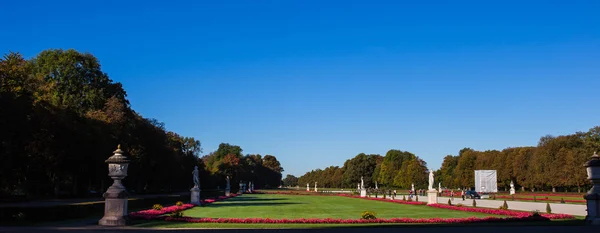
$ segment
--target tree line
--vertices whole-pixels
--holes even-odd
[[[106,160],[119,143],[131,160],[128,177],[123,182],[131,193],[152,193],[188,190],[192,185],[191,173],[195,165],[203,168],[201,180],[204,187],[224,186],[224,175],[228,174],[239,179],[250,180],[260,177],[262,185],[276,185],[280,184],[282,167],[274,156],[241,156],[241,147],[237,153],[228,153],[224,156],[220,146],[218,151],[199,159],[202,148],[199,140],[166,130],[165,125],[158,120],[146,118],[132,109],[127,98],[127,94],[121,83],[113,81],[102,71],[100,63],[92,54],[79,52],[74,50],[50,49],[41,52],[32,58],[26,59],[19,53],[11,52],[0,58],[0,140],[0,197],[23,195],[30,197],[53,196],[87,196],[93,193],[102,194],[113,181],[107,176]],[[212,154],[220,154],[214,159]]]
[[[518,189],[532,191],[575,191],[580,192],[590,186],[584,164],[600,146],[600,125],[585,132],[578,132],[569,135],[553,136],[548,135],[541,138],[537,146],[507,148],[501,151],[497,150],[478,151],[468,148],[461,149],[457,156],[449,155],[444,158],[441,168],[435,172],[435,183],[440,182],[443,187],[474,189],[475,170],[497,170],[498,191],[509,190],[511,180]],[[416,189],[425,189],[428,185],[428,172],[425,161],[407,151],[395,150],[389,150],[384,157],[375,154],[369,155],[362,153],[353,158],[346,161],[343,167],[331,166],[324,169],[316,169],[308,172],[298,178],[289,174],[284,181],[285,186],[303,186],[308,183],[312,188],[317,181],[319,187],[332,188],[355,188],[360,181],[360,176],[364,177],[366,187],[374,187],[374,183],[378,181],[379,187],[409,189],[414,182]]]
[[[368,154],[361,153],[353,158],[346,161],[342,167],[336,166],[331,166],[324,169],[316,169],[308,172],[297,179],[296,184],[302,187],[308,183],[313,187],[314,182],[318,182],[318,187],[333,188],[356,188],[362,177],[364,180],[365,187],[374,188],[377,181],[378,187],[410,189],[413,183],[416,189],[427,187],[428,177],[426,162],[417,156],[410,152],[393,149],[387,152],[385,156],[374,154]],[[285,185],[293,184],[294,176],[288,176],[284,181]]]
[[[600,146],[600,127],[595,127],[586,132],[578,132],[569,135],[553,136],[548,135],[541,137],[537,146],[507,148],[500,151],[496,150],[478,151],[468,148],[461,149],[457,156],[449,155],[444,158],[442,166],[436,173],[436,180],[442,182],[442,186],[457,188],[472,188],[474,184],[474,170],[497,170],[498,190],[508,190],[512,180],[516,187],[524,191],[574,191],[581,192],[583,188],[587,188],[589,184],[586,171],[583,165]]]

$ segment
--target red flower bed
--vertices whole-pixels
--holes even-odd
[[[464,218],[418,218],[420,219],[412,218],[401,218],[379,219],[330,219],[332,218],[316,219],[313,218],[309,219],[302,218],[296,219],[280,219],[258,218],[196,218],[188,217],[178,218],[168,217],[164,219],[167,221],[173,221],[195,223],[279,223],[312,224],[323,224],[327,223],[332,224],[346,224],[369,223],[439,223],[465,223],[488,222],[503,222],[526,221],[546,221],[550,219],[543,217],[539,217],[527,216],[525,217],[512,217],[508,218],[490,217],[478,218],[474,217]]]
[[[534,200],[543,201],[549,201],[560,202],[560,199],[548,199],[547,197],[545,198],[537,198]],[[521,197],[515,196],[514,200],[529,200],[533,201],[534,199],[535,198],[531,198]],[[587,201],[585,200],[564,200],[565,202],[578,203],[584,203]],[[510,196],[496,196],[496,198],[507,199],[512,199],[512,197]]]
[[[184,204],[181,206],[176,206],[176,205],[165,207],[160,210],[151,209],[134,212],[129,213],[129,217],[135,219],[144,219],[148,220],[153,219],[163,219],[166,217],[162,215],[174,212],[178,210],[184,210],[192,208],[197,205],[189,204]],[[220,196],[214,199],[205,199],[200,201],[201,205],[213,203],[213,202],[226,199],[228,198],[238,196],[232,193],[230,197],[224,196]]]
[[[193,207],[196,205],[190,204],[183,204],[182,206],[178,206],[174,205],[173,206],[165,207],[160,210],[151,209],[147,210],[144,210],[136,212],[130,212],[129,217],[133,218],[148,219],[146,220],[155,219],[159,219],[164,218],[162,215],[174,212],[178,210],[185,210]]]
[[[470,212],[475,212],[487,214],[501,215],[517,217],[521,218],[524,217],[531,216],[531,213],[511,210],[489,209],[484,208],[464,207],[453,206],[441,204],[431,204],[427,206],[439,208],[454,210]],[[550,219],[574,219],[575,217],[571,215],[565,214],[546,214],[540,213],[541,216]]]

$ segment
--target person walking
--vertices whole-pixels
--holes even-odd
[[[461,190],[461,194],[463,202],[465,199],[465,194],[464,190]]]
[[[451,201],[454,201],[454,190],[451,190],[450,195],[451,197]]]

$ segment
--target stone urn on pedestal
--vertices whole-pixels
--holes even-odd
[[[587,214],[585,221],[586,223],[592,225],[600,225],[600,157],[595,152],[591,159],[585,163],[586,171],[587,169],[588,178],[593,184],[592,188],[584,195],[585,200],[586,198]]]
[[[121,150],[119,145],[117,149],[113,152],[114,154],[105,161],[108,165],[109,175],[114,181],[113,183],[103,195],[105,199],[105,209],[103,218],[99,221],[99,225],[108,226],[123,226],[127,224],[128,220],[128,197],[129,195],[121,181],[123,179],[127,176],[128,167],[129,161],[127,157],[122,155],[123,151]]]

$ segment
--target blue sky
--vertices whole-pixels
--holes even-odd
[[[361,152],[383,154],[390,149],[408,150],[423,158],[431,168],[438,169],[445,154],[455,154],[464,146],[480,150],[533,145],[545,134],[567,134],[597,126],[600,113],[598,106],[600,61],[600,1],[504,1],[496,3],[481,3],[485,1],[352,1],[143,1],[23,1],[0,2],[0,52],[18,51],[29,57],[49,48],[70,48],[94,54],[112,79],[124,84],[133,108],[144,116],[165,122],[167,129],[201,140],[205,154],[215,150],[221,141],[240,145],[246,153],[273,154],[280,160],[287,174],[301,175],[312,169],[339,164]]]

